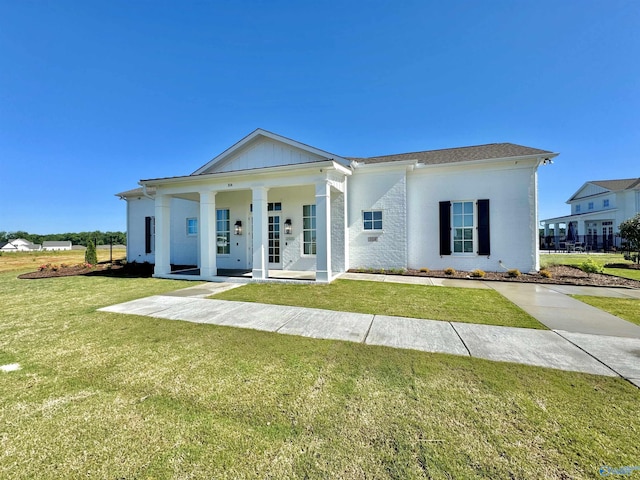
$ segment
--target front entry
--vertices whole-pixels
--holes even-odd
[[[282,269],[282,262],[280,240],[281,233],[280,222],[280,215],[270,215],[268,218],[268,269]]]

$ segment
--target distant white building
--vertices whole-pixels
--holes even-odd
[[[198,271],[189,278],[215,279],[219,270],[247,270],[254,279],[265,279],[281,270],[314,272],[316,281],[327,282],[350,268],[396,269],[417,268],[501,271],[504,265],[527,272],[538,270],[537,168],[558,154],[549,151],[507,143],[502,143],[363,158],[339,156],[259,128],[189,175],[140,181],[141,188],[117,194],[127,201],[127,261],[155,263],[155,277],[176,278],[171,265],[195,265]]]
[[[14,239],[7,242],[0,243],[0,251],[5,252],[33,251],[38,251],[42,250],[42,246],[39,244],[34,244],[28,240],[22,239]]]
[[[72,241],[44,241],[42,247],[43,250],[47,251],[72,250]]]
[[[574,249],[576,245],[587,250],[610,250],[614,247],[620,247],[621,239],[616,235],[622,222],[640,213],[640,178],[588,181],[565,202],[570,205],[571,211],[570,215],[546,219],[540,222],[544,232],[541,242],[541,248],[565,248],[568,242]]]

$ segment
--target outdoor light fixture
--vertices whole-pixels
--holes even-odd
[[[291,219],[287,219],[284,224],[284,232],[287,236],[288,235],[292,234],[292,224]]]
[[[238,221],[236,221],[234,225],[235,229],[235,235],[242,235],[242,223],[239,219]]]

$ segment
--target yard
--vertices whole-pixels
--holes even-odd
[[[19,364],[22,369],[0,373],[0,478],[317,478],[597,478],[601,467],[637,466],[640,453],[639,390],[622,380],[483,360],[273,334],[263,332],[99,312],[95,308],[184,287],[183,282],[144,278],[74,277],[18,281],[16,275],[29,269],[0,273],[3,307],[0,314],[0,365]]]

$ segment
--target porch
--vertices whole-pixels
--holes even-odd
[[[307,283],[316,281],[316,275],[315,271],[281,270],[270,270],[267,281],[290,282],[302,282]],[[244,269],[218,269],[216,276],[207,280],[218,282],[247,283],[255,281],[252,277],[252,271]],[[165,278],[189,280],[197,280],[201,279],[200,269],[196,266],[188,268],[174,270]]]
[[[161,278],[184,278],[214,281],[223,278],[249,279],[261,281],[297,279],[307,281],[330,282],[338,274],[344,272],[348,263],[346,213],[346,177],[351,172],[331,161],[313,165],[300,165],[285,172],[278,168],[260,172],[239,172],[207,175],[195,180],[191,177],[153,180],[147,185],[155,187],[154,207],[155,211],[154,232],[155,261],[154,276]],[[179,273],[172,271],[171,264],[195,264],[195,269]]]

